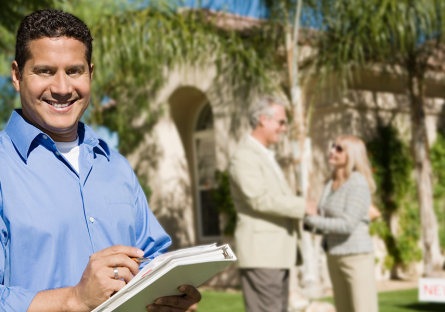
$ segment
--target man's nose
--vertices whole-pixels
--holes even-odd
[[[60,72],[55,75],[55,76],[52,82],[50,89],[52,96],[55,100],[69,100],[73,91],[73,88],[70,82],[70,80],[64,72]]]

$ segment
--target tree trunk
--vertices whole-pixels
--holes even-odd
[[[425,99],[425,90],[423,77],[421,78],[412,75],[409,79],[409,83],[411,106],[411,117],[412,137],[411,146],[414,157],[418,200],[419,204],[422,232],[424,271],[423,276],[432,276],[435,268],[433,249],[438,242],[438,228],[437,221],[434,210],[433,199],[432,171],[429,150],[429,144],[427,139],[425,113],[424,105]]]
[[[290,91],[291,115],[293,127],[295,132],[293,138],[299,142],[301,154],[302,157],[303,153],[307,134],[306,125],[306,121],[304,107],[301,97],[301,90],[299,85],[298,62],[298,46],[299,26],[299,22],[302,0],[298,0],[296,5],[295,18],[293,28],[293,34],[290,25],[286,28],[286,43],[287,57]],[[300,190],[304,193],[307,190]]]
[[[311,160],[305,149],[307,132],[304,106],[301,97],[301,90],[299,85],[298,62],[298,44],[299,22],[302,0],[297,0],[294,21],[294,25],[286,24],[285,28],[286,34],[285,40],[287,56],[287,65],[289,82],[290,108],[290,122],[292,125],[292,132],[290,136],[294,159],[293,164],[293,172],[297,174],[297,188],[299,193],[305,197],[307,196],[307,186],[303,179],[305,175],[303,172],[309,170]],[[301,283],[305,290],[300,288],[297,275],[298,271],[297,268],[292,268],[289,293],[289,311],[301,311],[310,304],[306,296],[310,296],[317,292],[313,290],[321,289],[318,274],[318,259],[313,241],[310,233],[302,233],[302,250],[304,262],[303,269],[299,271],[302,273]],[[288,16],[285,12],[283,16]],[[298,143],[298,147],[293,145]]]

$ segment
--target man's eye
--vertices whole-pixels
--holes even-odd
[[[47,69],[41,69],[40,71],[39,69],[37,73],[40,74],[46,75],[47,74],[51,74],[51,70]]]
[[[69,75],[77,75],[81,74],[81,71],[77,69],[71,69],[73,70],[68,70],[67,73]]]

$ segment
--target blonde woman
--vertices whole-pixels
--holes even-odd
[[[371,193],[375,190],[375,186],[369,161],[367,157],[365,144],[355,136],[347,135],[337,138],[330,151],[329,162],[334,168],[331,180],[327,184],[323,192],[321,200],[318,206],[318,211],[309,211],[303,222],[324,235],[323,244],[327,254],[329,272],[333,286],[335,306],[338,312],[378,312],[377,296],[374,273],[374,260],[372,240],[369,234],[368,227],[370,220],[368,213],[371,203]]]

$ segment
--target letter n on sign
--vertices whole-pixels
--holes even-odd
[[[420,278],[419,281],[419,301],[432,302],[445,302],[445,279],[431,278]]]

